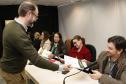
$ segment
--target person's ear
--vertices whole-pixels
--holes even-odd
[[[123,52],[123,49],[120,49],[120,51],[119,49],[117,53],[120,54]]]
[[[32,11],[28,11],[26,14],[27,16],[31,16],[32,15]]]

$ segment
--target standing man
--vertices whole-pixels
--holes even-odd
[[[27,78],[25,72],[25,67],[28,59],[36,66],[42,68],[51,70],[55,71],[56,70],[69,70],[69,65],[64,65],[63,67],[56,64],[51,63],[39,56],[36,50],[32,44],[32,43],[26,32],[27,32],[27,26],[33,26],[33,24],[38,18],[38,10],[37,5],[36,5],[33,3],[28,1],[24,1],[19,7],[18,12],[19,15],[18,18],[16,18],[11,22],[6,25],[3,32],[3,55],[0,62],[1,69],[0,70],[0,75],[6,80],[7,84],[27,84],[26,81]]]

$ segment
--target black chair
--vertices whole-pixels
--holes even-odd
[[[91,62],[97,61],[96,60],[96,49],[93,45],[89,44],[84,45],[87,46],[85,47],[89,49],[91,53],[93,58],[92,58]]]

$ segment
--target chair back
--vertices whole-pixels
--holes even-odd
[[[97,61],[96,60],[96,49],[93,45],[89,44],[84,45],[86,46],[86,49],[87,47],[90,51],[92,56],[92,61],[91,62]]]
[[[67,48],[68,52],[71,48],[71,39],[67,39],[65,42],[65,44]]]

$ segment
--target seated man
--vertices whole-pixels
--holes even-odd
[[[126,39],[124,37],[120,36],[112,36],[114,37],[110,37],[108,40],[107,48],[106,51],[102,52],[99,56],[98,61],[97,59],[97,64],[91,68],[94,69],[98,69],[98,72],[97,70],[93,70],[93,74],[90,74],[91,78],[97,80],[99,80],[99,83],[102,84],[126,84]]]

